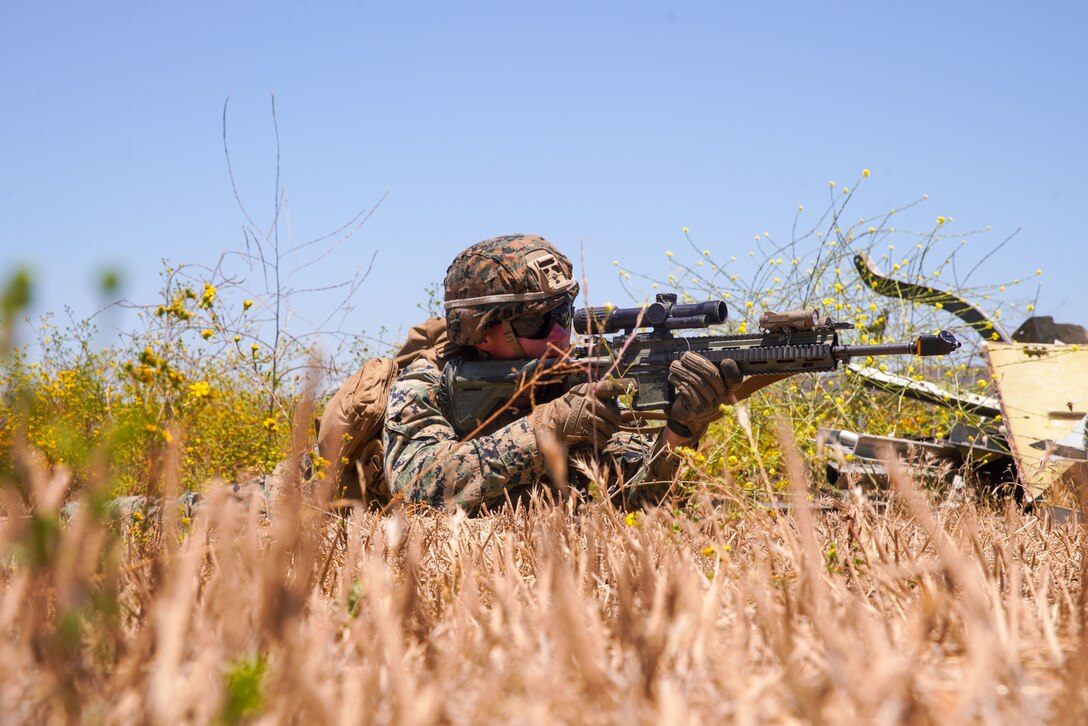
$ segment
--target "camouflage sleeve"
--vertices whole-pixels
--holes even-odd
[[[504,500],[506,490],[537,483],[543,473],[543,461],[527,418],[521,418],[491,434],[461,442],[441,411],[437,399],[441,375],[435,365],[420,359],[404,370],[390,389],[384,429],[385,472],[392,494],[401,493],[406,501],[425,503],[438,508],[452,509],[459,507],[474,513],[482,503]]]
[[[667,498],[674,488],[679,459],[664,447],[662,435],[625,433],[621,432],[613,437],[604,451],[615,463],[622,478],[614,502],[627,508],[656,506]]]

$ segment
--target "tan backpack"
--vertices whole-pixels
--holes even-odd
[[[430,318],[410,330],[406,341],[394,358],[374,358],[367,361],[360,370],[347,379],[330,401],[320,419],[316,421],[318,454],[328,462],[326,476],[339,483],[341,496],[384,504],[390,500],[391,494],[384,473],[384,444],[382,435],[389,390],[400,371],[422,356],[441,369],[449,358],[457,354],[458,348],[448,342],[444,318]]]

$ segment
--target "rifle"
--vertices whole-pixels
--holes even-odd
[[[959,341],[948,330],[921,336],[909,343],[841,345],[838,331],[855,327],[850,323],[833,321],[830,317],[821,320],[816,309],[764,313],[759,319],[760,333],[682,337],[674,335],[675,330],[703,329],[726,322],[727,304],[720,300],[678,305],[676,294],[658,294],[655,302],[645,307],[627,308],[598,307],[577,310],[574,316],[574,331],[589,338],[588,345],[574,348],[567,357],[523,360],[449,360],[443,372],[443,405],[458,435],[465,436],[497,410],[534,386],[559,382],[568,387],[608,375],[634,379],[637,384],[631,406],[635,411],[668,410],[675,394],[667,380],[669,365],[690,350],[715,363],[731,358],[744,376],[774,376],[768,383],[796,373],[833,371],[842,362],[857,357],[894,355],[943,356],[961,347]]]

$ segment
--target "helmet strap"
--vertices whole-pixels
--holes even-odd
[[[515,333],[509,320],[504,320],[502,323],[502,329],[506,340],[516,355],[522,358],[528,357],[521,345]]]

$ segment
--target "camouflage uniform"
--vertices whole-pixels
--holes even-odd
[[[461,508],[474,513],[484,503],[493,505],[522,496],[536,485],[547,484],[544,461],[526,409],[508,408],[473,438],[462,441],[440,406],[441,370],[432,360],[418,359],[402,371],[389,392],[384,429],[385,475],[392,493],[402,495],[406,501],[424,503],[440,508]],[[472,355],[490,327],[521,316],[544,312],[577,296],[578,286],[572,279],[570,262],[545,240],[524,234],[490,239],[463,251],[450,266],[445,282],[448,336]],[[630,484],[659,481],[664,484],[626,488],[626,503],[659,499],[671,483],[676,466],[675,457],[654,454],[657,437],[617,434],[603,448],[605,467]],[[594,453],[586,446],[572,449],[571,456]],[[545,403],[553,397],[542,396],[536,403]]]
[[[242,481],[227,485],[212,484],[205,493],[188,490],[176,498],[135,495],[116,497],[108,502],[108,511],[110,515],[127,524],[158,519],[162,516],[165,508],[172,505],[176,507],[175,514],[180,519],[193,519],[205,505],[206,498],[212,494],[213,488],[227,493],[237,501],[247,504],[254,503],[258,514],[264,518],[271,518],[274,508],[274,501],[283,495],[287,488],[296,486],[300,483],[308,489],[314,482],[312,461],[309,454],[304,454],[296,462],[296,474],[291,476],[291,459],[286,459],[277,464],[270,474],[261,474]],[[61,512],[65,517],[72,518],[83,505],[82,500],[73,500],[64,505]]]
[[[479,435],[463,444],[438,404],[442,372],[427,360],[418,360],[401,373],[390,392],[384,431],[386,477],[392,492],[402,494],[407,501],[424,502],[436,507],[460,507],[473,512],[483,503],[504,499],[508,490],[514,498],[523,490],[540,480],[543,473],[543,460],[525,412],[514,409],[505,413]]]
[[[493,506],[507,499],[516,500],[538,485],[549,486],[543,459],[525,409],[508,409],[472,439],[461,441],[439,405],[441,373],[433,363],[420,359],[402,372],[390,391],[384,431],[386,477],[391,491],[407,500],[447,509],[458,507],[474,513],[483,503]],[[676,459],[655,451],[656,437],[623,433],[614,435],[601,451],[613,490],[622,478],[622,504],[635,506],[659,502],[671,485],[677,464]],[[570,457],[593,456],[589,447],[571,449]],[[572,469],[572,483],[583,490],[589,484]]]

